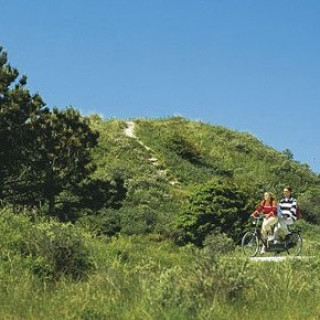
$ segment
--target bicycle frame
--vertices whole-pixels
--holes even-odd
[[[279,253],[285,251],[289,254],[295,251],[295,255],[299,255],[301,251],[302,243],[302,238],[300,234],[300,230],[289,230],[290,232],[284,240],[277,239],[273,240],[263,239],[261,232],[261,228],[264,217],[262,214],[253,220],[254,230],[246,232],[242,239],[241,243],[245,254],[251,256],[255,256],[258,252],[262,245],[264,245],[266,249],[266,252],[274,252]]]

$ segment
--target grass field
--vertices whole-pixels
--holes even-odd
[[[53,282],[36,276],[21,264],[18,257],[12,257],[11,265],[0,263],[0,319],[47,319],[76,319],[91,320],[114,319],[172,319],[176,320],[201,319],[268,319],[272,318],[293,319],[319,319],[320,315],[320,264],[319,257],[307,259],[290,259],[279,262],[252,262],[243,256],[240,248],[230,252],[222,254],[211,248],[199,250],[193,246],[177,247],[168,240],[159,241],[158,236],[133,236],[114,238],[110,240],[88,237],[86,241],[94,264],[94,269],[85,280],[74,280],[67,276]],[[312,248],[314,256],[317,251]]]

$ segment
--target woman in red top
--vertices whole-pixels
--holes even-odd
[[[262,213],[264,214],[264,218],[261,229],[261,234],[264,239],[266,239],[268,235],[270,235],[271,230],[271,226],[275,225],[278,221],[277,212],[277,203],[276,201],[270,192],[265,192],[264,195],[264,200],[260,202],[256,209],[253,213],[252,216],[256,217],[260,214],[258,213]],[[263,246],[261,250],[261,254],[265,252],[265,246]]]

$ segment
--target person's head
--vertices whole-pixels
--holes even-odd
[[[264,195],[264,199],[265,201],[272,202],[274,199],[273,195],[269,192],[265,192]]]
[[[291,196],[292,192],[292,188],[290,186],[286,186],[283,190],[283,193],[286,198],[289,198]]]

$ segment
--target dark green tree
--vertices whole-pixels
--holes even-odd
[[[4,201],[17,200],[21,202],[25,200],[23,195],[19,192],[18,198],[14,190],[18,190],[24,185],[27,189],[25,176],[28,170],[28,159],[29,151],[34,143],[33,138],[33,122],[39,118],[44,109],[44,103],[38,94],[32,95],[25,87],[27,78],[23,76],[19,79],[19,72],[8,64],[7,55],[0,46],[0,200]]]
[[[78,186],[95,170],[95,166],[92,164],[91,159],[90,149],[97,145],[98,137],[98,133],[91,130],[87,118],[81,116],[80,113],[71,107],[69,107],[64,110],[60,110],[56,108],[49,112],[43,112],[39,118],[34,122],[34,143],[32,153],[30,153],[30,159],[31,173],[35,177],[37,182],[35,188],[38,192],[37,200],[39,204],[46,205],[49,214],[52,215],[58,214],[57,208],[62,208],[67,202],[76,203]]]
[[[33,95],[25,88],[27,80],[25,76],[18,79],[19,75],[18,71],[9,65],[6,53],[0,49],[0,201],[18,206],[41,207],[45,213],[56,216],[64,220],[76,220],[75,209],[79,212],[85,207],[95,212],[105,206],[114,207],[119,206],[126,193],[123,188],[124,182],[117,179],[115,189],[110,181],[92,180],[89,175],[96,169],[91,160],[91,150],[98,144],[98,133],[91,129],[88,118],[81,116],[79,112],[71,107],[61,110],[57,108],[49,109],[44,103],[39,95]]]
[[[284,149],[286,150],[283,150],[282,154],[284,155],[286,159],[291,160],[293,160],[294,156],[292,151],[288,148]]]
[[[231,182],[219,179],[215,179],[202,186],[195,189],[193,193],[189,197],[188,202],[185,209],[180,214],[178,222],[178,233],[180,237],[179,242],[185,243],[190,242],[202,247],[204,241],[207,236],[214,232],[223,233],[237,241],[242,232],[249,215],[246,209],[247,199],[246,195],[242,192]]]

